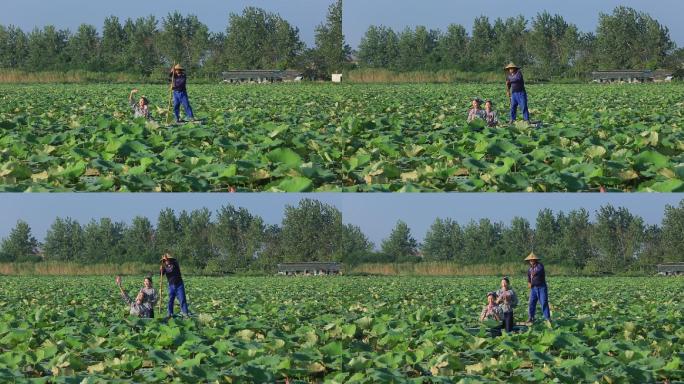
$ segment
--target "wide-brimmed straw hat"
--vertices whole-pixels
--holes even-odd
[[[184,71],[184,69],[180,64],[176,64],[173,68],[175,70],[179,70]]]
[[[526,261],[535,260],[541,260],[533,253],[535,252],[531,252],[524,260]]]
[[[505,70],[512,69],[515,68],[513,69],[518,69],[521,67],[519,67],[512,62],[510,62],[504,69]]]

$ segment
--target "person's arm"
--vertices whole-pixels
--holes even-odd
[[[137,93],[138,91],[138,89],[132,89],[129,95],[129,103],[132,107],[133,106],[135,105],[135,101],[133,99],[133,95]]]
[[[124,302],[128,305],[132,304],[132,299],[131,299],[123,288],[122,286],[121,277],[117,276],[115,280],[118,287],[120,291],[121,296]]]
[[[533,268],[528,268],[527,276],[528,284],[528,288],[531,288],[531,269]]]
[[[517,295],[514,290],[511,290],[511,307],[517,307],[518,303],[518,299]]]
[[[487,309],[487,307],[485,306],[482,311],[479,319],[481,320],[479,321],[484,321],[486,317]]]

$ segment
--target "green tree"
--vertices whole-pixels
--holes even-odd
[[[349,265],[354,265],[366,261],[369,257],[373,250],[373,244],[366,236],[359,227],[351,224],[347,224],[343,226],[342,233],[341,251],[342,255],[341,261]]]
[[[161,251],[156,249],[154,240],[155,238],[155,230],[148,218],[143,216],[135,216],[130,226],[127,226],[123,231],[120,247],[125,258],[127,260],[153,264],[158,262],[160,257]]]
[[[124,71],[128,70],[125,55],[125,50],[129,43],[123,27],[116,16],[110,16],[105,19],[102,33],[101,50],[101,57],[103,64],[104,71]]]
[[[38,250],[38,242],[32,234],[30,226],[26,222],[19,220],[16,225],[11,231],[8,237],[2,240],[0,247],[0,261],[12,262],[37,261],[41,259],[37,256]]]
[[[530,55],[527,49],[527,38],[528,34],[527,27],[527,20],[522,16],[511,17],[504,20],[499,18],[495,22],[493,26],[493,31],[496,43],[494,47],[492,68],[497,69],[502,68],[504,64],[512,61],[521,66],[524,66],[530,62]]]
[[[665,253],[663,261],[672,262],[680,262],[684,261],[684,200],[681,200],[678,206],[667,205],[665,209],[664,216],[661,227],[662,229],[662,243]]]
[[[83,229],[81,251],[74,260],[83,263],[109,263],[117,261],[125,260],[125,255],[121,255],[120,242],[123,237],[123,233],[125,229],[125,225],[121,223],[114,223],[108,218],[103,218],[99,221],[91,220]]]
[[[320,261],[341,260],[341,246],[343,226],[341,212],[333,206],[311,199],[302,199],[296,207],[286,205],[282,226],[281,240],[285,261]]]
[[[597,50],[602,53],[599,57],[600,67],[604,69],[639,69],[648,68],[653,69],[663,64],[668,54],[675,46],[670,37],[668,28],[662,25],[648,14],[625,6],[619,6],[614,9],[612,14],[600,13],[596,36]]]
[[[323,59],[324,67],[320,69],[326,74],[339,73],[343,70],[351,54],[351,47],[345,43],[345,38],[343,33],[342,24],[343,9],[342,0],[337,0],[330,5],[325,23],[318,25],[315,31],[315,45],[318,52]]]
[[[178,12],[174,12],[167,15],[162,21],[162,27],[159,34],[158,47],[167,64],[171,65],[175,63],[179,63],[193,70],[199,69],[209,46],[209,34],[208,27],[204,24],[194,15],[189,15],[185,17]]]
[[[453,261],[458,260],[462,251],[464,246],[463,241],[463,234],[459,224],[451,219],[443,219],[437,218],[433,223],[426,234],[426,236],[421,248],[423,255],[425,261]]]
[[[131,19],[127,19],[123,28],[124,33],[127,39],[123,52],[128,70],[142,75],[149,76],[158,68],[162,65],[162,57],[158,46],[160,38],[160,33],[158,29],[158,22],[154,16],[150,16],[146,18],[139,18],[134,21]]]
[[[528,41],[530,52],[534,58],[534,65],[537,72],[541,75],[547,77],[559,75],[568,71],[571,65],[571,61],[575,56],[579,47],[579,32],[575,25],[567,23],[561,15],[552,15],[545,11],[536,15],[532,22],[532,28],[529,34]]]
[[[495,32],[489,20],[485,15],[475,18],[472,29],[472,37],[468,45],[468,68],[477,71],[486,71],[498,69],[493,60],[494,48],[496,40]]]
[[[243,208],[236,209],[233,205],[229,205],[221,208],[218,212],[216,223],[214,224],[211,238],[211,242],[215,250],[217,261],[220,262],[222,270],[231,272],[247,269],[257,255],[257,252],[261,249],[265,230],[265,225],[262,218],[252,215],[247,209]]]
[[[389,69],[394,67],[398,54],[398,38],[396,34],[391,28],[383,26],[370,26],[366,32],[360,43],[358,55],[362,66],[373,68],[384,68]]]
[[[180,225],[174,211],[168,208],[161,211],[158,217],[155,234],[154,244],[157,251],[161,254],[174,250],[181,236],[181,232]]]
[[[455,24],[450,24],[447,28],[446,33],[438,40],[436,49],[441,62],[440,67],[444,69],[453,69],[455,68],[463,70],[467,69],[467,57],[466,55],[469,38],[466,30],[463,26]]]
[[[11,25],[7,27],[0,25],[0,68],[22,68],[26,66],[26,62],[28,55],[28,37],[21,29],[15,26]]]
[[[65,261],[76,261],[81,254],[83,246],[83,232],[82,228],[78,222],[70,218],[63,219],[58,217],[48,230],[45,238],[44,249],[44,256],[46,260]]]
[[[102,64],[100,60],[100,38],[95,26],[87,24],[82,24],[74,35],[70,37],[66,46],[66,53],[69,59],[68,69],[76,69],[94,71],[100,70]]]
[[[565,225],[562,225],[560,229],[560,257],[559,261],[564,264],[580,269],[584,268],[590,260],[595,259],[595,250],[593,249],[591,240],[593,229],[593,225],[590,221],[589,212],[582,208],[578,210],[572,210],[567,217],[565,221]]]
[[[230,13],[226,33],[223,56],[226,61],[225,65],[229,68],[236,69],[272,69],[276,68],[283,69],[296,65],[298,56],[302,53],[304,46],[299,36],[299,31],[280,16],[255,7],[246,7],[241,15]]]
[[[180,261],[187,265],[190,265],[200,269],[205,267],[208,261],[215,258],[215,253],[212,247],[210,239],[213,228],[210,211],[206,208],[190,211],[190,213],[182,211],[179,216],[178,221],[180,233],[180,237],[174,249],[173,255]]]
[[[638,259],[643,239],[644,226],[642,218],[633,215],[625,208],[621,207],[616,209],[611,204],[600,208],[596,215],[596,224],[594,230],[593,242],[598,252],[597,265],[600,271],[609,272],[619,272],[627,269]]]
[[[418,252],[418,244],[411,234],[410,229],[406,223],[400,220],[392,231],[389,237],[382,242],[381,249],[384,254],[393,261],[402,263],[405,262],[416,262],[421,261]]]
[[[559,224],[552,210],[547,208],[541,210],[538,214],[536,221],[535,228],[533,246],[533,251],[549,262],[559,262],[562,258],[558,251],[557,243],[560,238],[560,229]]]
[[[57,30],[53,25],[48,25],[41,30],[36,28],[28,35],[27,58],[27,68],[35,71],[44,70],[61,70],[65,68],[67,61],[66,48],[69,37],[69,32],[65,30]]]
[[[509,227],[504,229],[501,240],[503,253],[500,261],[513,262],[520,262],[521,258],[529,253],[532,248],[534,237],[534,231],[531,227],[529,221],[521,217],[514,217]]]

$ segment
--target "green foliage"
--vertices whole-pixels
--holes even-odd
[[[31,233],[31,229],[27,223],[20,220],[12,230],[7,238],[3,239],[0,245],[0,261],[11,262],[36,261],[34,260],[39,259],[37,255],[38,242]]]
[[[419,261],[418,248],[418,242],[411,236],[410,229],[406,223],[400,220],[390,234],[389,237],[382,242],[382,253],[388,257],[391,262],[414,262]]]
[[[194,278],[185,278],[194,318],[145,320],[127,317],[127,312],[110,277],[53,278],[7,277],[0,286],[0,342],[3,346],[0,362],[1,381],[90,382],[343,382],[364,383],[391,382],[561,382],[676,382],[684,379],[681,360],[682,302],[679,279],[627,278],[550,278],[552,327],[539,323],[521,333],[492,338],[486,336],[486,326],[476,319],[485,302],[484,293],[498,287],[498,278],[370,278],[354,277],[297,279],[285,278]],[[521,318],[527,298],[523,275],[515,275],[511,282],[520,297],[517,319]]]
[[[6,98],[0,109],[0,190],[10,191],[226,191],[234,187],[240,191],[598,191],[602,186],[609,191],[678,191],[684,189],[682,116],[677,107],[684,96],[684,88],[677,84],[614,87],[563,85],[528,86],[533,119],[544,122],[537,128],[523,124],[482,127],[464,122],[470,96],[491,97],[503,121],[508,103],[501,87],[493,85],[410,85],[394,86],[374,85],[334,86],[307,84],[266,87],[190,85],[190,94],[196,113],[205,123],[168,126],[133,119],[125,99],[130,89],[123,86],[85,85],[0,86]],[[159,122],[165,121],[167,90],[162,86],[143,89]],[[639,109],[631,107],[639,99]]]

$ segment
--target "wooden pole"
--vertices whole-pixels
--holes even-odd
[[[172,68],[172,77],[171,82],[169,86],[169,104],[166,122],[167,126],[169,123],[169,119],[172,113],[173,90],[173,86],[175,81],[175,69],[173,69],[176,65],[174,62],[174,66]]]
[[[160,315],[162,314],[162,310],[163,292],[163,286],[162,282],[163,276],[162,270],[163,266],[160,265],[160,294],[159,307],[159,311]]]

